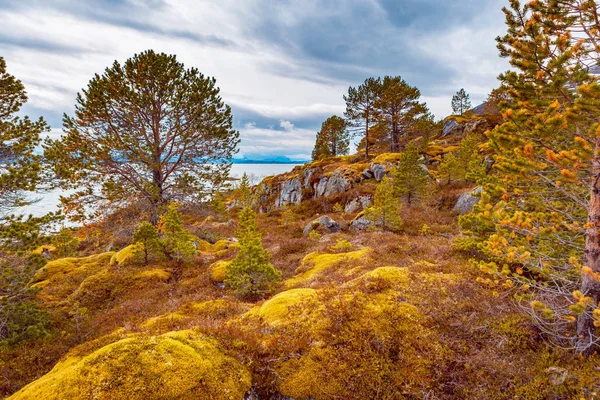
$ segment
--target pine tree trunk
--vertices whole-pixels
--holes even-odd
[[[366,117],[366,121],[365,140],[365,156],[368,161],[369,157],[369,116],[367,113]]]
[[[588,215],[588,226],[586,230],[586,240],[585,247],[586,265],[596,273],[600,273],[600,159],[597,155],[593,161],[593,166],[594,180],[591,187]],[[586,312],[578,318],[577,325],[577,329],[578,341],[576,346],[576,350],[583,355],[591,355],[597,348],[597,335],[593,317],[587,309]],[[587,274],[582,275],[581,291],[584,295],[592,298],[597,305],[600,300],[600,283],[593,277]],[[600,138],[596,143],[596,156],[600,151]]]

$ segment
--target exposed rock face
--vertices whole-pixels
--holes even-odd
[[[303,236],[309,236],[310,232],[321,227],[327,231],[332,233],[341,231],[340,225],[334,220],[328,216],[322,216],[308,223],[303,231]]]
[[[442,132],[442,137],[446,137],[450,135],[455,132],[460,125],[455,119],[448,119],[444,124]]]
[[[479,130],[482,126],[486,124],[486,119],[477,118],[461,123],[453,118],[449,118],[451,119],[446,120],[442,132],[442,138],[449,136],[462,136]]]
[[[372,201],[370,196],[360,196],[358,197],[353,199],[348,202],[345,207],[344,210],[345,213],[352,213],[360,211],[370,206]]]
[[[275,202],[275,207],[282,207],[289,203],[296,205],[302,201],[302,185],[299,179],[297,178],[290,180],[284,181],[280,186],[280,190],[279,195]]]
[[[454,210],[459,212],[462,215],[470,212],[473,208],[473,206],[479,202],[479,196],[476,196],[482,192],[482,188],[479,187],[474,190],[470,192],[464,193],[460,196],[454,208]]]
[[[325,196],[325,197],[344,192],[348,191],[352,186],[348,179],[343,176],[341,170],[337,170],[329,177],[322,177],[319,181],[315,191],[315,198],[321,197]]]

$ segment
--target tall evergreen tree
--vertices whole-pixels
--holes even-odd
[[[590,20],[597,11],[596,5],[581,11],[588,17],[581,17],[571,8],[580,2],[548,0],[530,2],[523,6],[516,0],[512,0],[510,9],[504,8],[508,33],[497,40],[501,56],[508,58],[514,69],[500,76],[506,95],[501,103],[504,123],[491,131],[489,145],[494,154],[494,174],[484,179],[481,200],[470,215],[460,218],[467,237],[459,242],[465,248],[478,250],[486,259],[480,263],[480,269],[495,276],[486,282],[492,285],[499,280],[508,286],[519,285],[519,299],[528,301],[533,318],[543,331],[562,345],[571,345],[583,354],[590,354],[597,350],[600,311],[597,307],[600,297],[600,119],[600,87],[596,77],[589,73],[586,60],[594,59],[600,49],[591,41],[574,40],[573,35],[585,30],[581,21]]]
[[[348,134],[346,121],[342,118],[334,115],[335,116],[330,117],[322,124],[321,129],[317,134],[315,146],[312,155],[313,160],[318,160],[323,158],[339,156],[348,154],[349,150],[349,143],[350,139]]]
[[[382,84],[380,77],[376,79],[371,77],[365,80],[364,83],[355,88],[349,86],[348,94],[343,97],[346,104],[346,111],[344,114],[350,127],[354,128],[354,133],[365,138],[365,157],[368,159],[370,155],[369,149],[370,141],[370,127],[377,122],[374,116],[374,104],[381,94]]]
[[[390,136],[390,151],[395,152],[400,152],[400,137],[414,132],[418,129],[424,127],[418,123],[428,122],[433,124],[433,120],[425,104],[418,101],[420,97],[420,90],[411,86],[399,76],[395,77],[387,76],[382,80],[381,94],[376,100],[374,104],[376,117],[380,123],[384,123],[388,128],[387,130]]]
[[[36,121],[32,121],[27,117],[20,117],[16,115],[27,100],[27,95],[23,83],[7,72],[7,66],[5,60],[0,56],[0,216],[5,216],[16,207],[24,205],[28,203],[22,191],[30,191],[35,190],[40,180],[41,162],[41,157],[35,154],[34,150],[41,143],[41,134],[49,130],[48,126],[42,118]]]
[[[262,297],[271,292],[275,284],[281,280],[281,273],[269,262],[270,256],[269,252],[263,247],[262,242],[261,235],[257,227],[256,214],[251,208],[247,207],[240,212],[240,218],[236,236],[239,240],[238,253],[227,269],[226,276],[224,283],[232,288],[238,294],[243,297]]]
[[[241,179],[239,184],[235,191],[235,197],[239,207],[244,208],[252,206],[252,191],[248,175],[244,172]]]
[[[462,115],[471,108],[471,103],[469,94],[462,88],[452,97],[452,109],[454,114],[463,116]]]
[[[161,206],[171,201],[187,201],[204,198],[213,186],[222,182],[228,175],[231,158],[239,141],[239,133],[232,129],[231,109],[222,101],[214,78],[206,77],[194,68],[187,69],[173,56],[148,50],[129,59],[122,65],[116,62],[101,75],[95,75],[86,88],[78,95],[74,117],[64,116],[64,136],[57,140],[47,140],[45,144],[45,157],[51,162],[63,188],[77,190],[74,194],[64,199],[65,209],[81,217],[87,212],[86,207],[93,204],[97,211],[117,207],[135,201],[140,201],[149,206],[155,223]]]

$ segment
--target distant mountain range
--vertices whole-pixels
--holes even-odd
[[[302,164],[306,162],[310,162],[310,160],[293,160],[285,156],[278,156],[258,160],[250,159],[245,157],[240,159],[232,159],[232,164]]]

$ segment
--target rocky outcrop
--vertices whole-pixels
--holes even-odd
[[[291,204],[298,205],[302,200],[302,185],[299,179],[295,178],[290,180],[284,181],[280,186],[279,196],[276,198],[275,205],[277,208],[282,207],[287,204]]]
[[[467,118],[458,117],[454,118],[449,118],[445,121],[442,132],[442,139],[451,136],[457,136],[462,137],[470,133],[480,130],[486,124],[486,120],[480,117],[467,119]]]
[[[374,227],[381,226],[381,221],[374,221],[370,219],[366,216],[364,212],[360,212],[350,224],[351,229],[363,231],[361,230],[367,230]]]
[[[320,178],[317,185],[314,196],[315,198],[332,196],[336,194],[345,192],[349,190],[352,186],[352,184],[348,178],[344,176],[344,170],[338,169],[329,177],[325,176]]]
[[[307,224],[303,231],[303,235],[307,236],[314,230],[321,229],[327,232],[333,233],[341,231],[341,226],[334,220],[328,216],[322,216],[312,221]]]
[[[479,202],[479,195],[482,191],[482,187],[478,187],[472,191],[464,193],[460,195],[453,210],[458,212],[462,215],[468,213],[473,209],[474,205]]]

